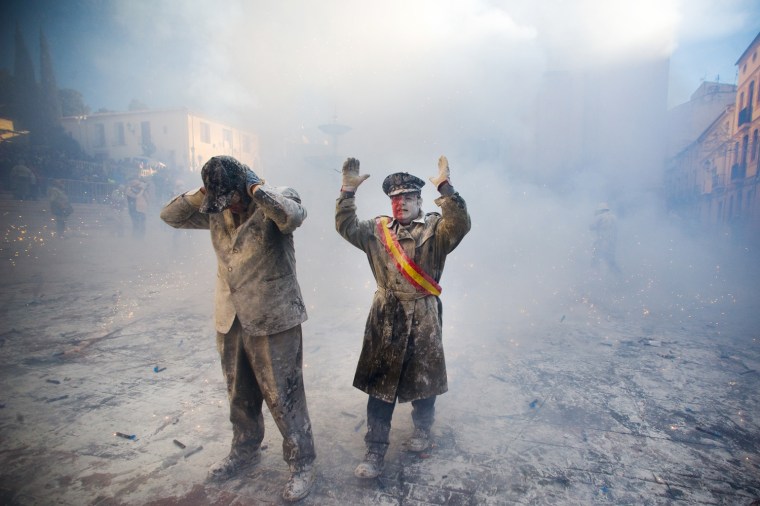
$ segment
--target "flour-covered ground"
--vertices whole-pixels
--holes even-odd
[[[404,453],[402,443],[412,430],[408,404],[397,407],[386,468],[380,479],[360,483],[351,472],[363,455],[366,396],[351,387],[365,318],[373,289],[365,257],[338,238],[329,220],[331,200],[296,235],[299,276],[311,317],[304,327],[306,389],[318,454],[318,483],[303,504],[325,505],[692,504],[749,505],[760,499],[760,323],[757,286],[720,271],[682,276],[691,266],[674,263],[671,268],[632,262],[632,246],[620,277],[584,271],[569,277],[560,262],[537,270],[517,247],[502,253],[475,249],[478,226],[449,260],[443,282],[444,330],[450,391],[438,399],[434,449],[422,455]],[[277,504],[288,470],[281,457],[281,438],[268,414],[263,461],[251,473],[218,486],[205,483],[207,468],[226,454],[231,431],[211,320],[215,263],[206,232],[174,232],[151,216],[145,241],[115,235],[115,220],[107,208],[77,205],[68,239],[54,240],[44,204],[1,200],[0,311],[0,495],[1,504],[218,505]],[[515,282],[533,268],[532,283]]]

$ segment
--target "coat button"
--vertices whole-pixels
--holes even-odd
[[[239,251],[237,248],[233,248],[232,252],[236,254],[240,252]]]
[[[230,272],[234,269],[232,267],[228,267],[228,271]]]

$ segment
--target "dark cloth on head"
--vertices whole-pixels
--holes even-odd
[[[241,196],[245,195],[248,167],[231,156],[215,156],[208,160],[204,165],[201,172],[202,179],[206,190],[206,195],[200,207],[199,211],[203,213],[219,213],[231,205],[234,192],[240,192]]]

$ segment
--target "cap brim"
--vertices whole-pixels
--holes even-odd
[[[402,194],[411,193],[421,193],[421,189],[415,188],[399,188],[401,189],[396,189],[389,192],[388,195],[390,197]]]

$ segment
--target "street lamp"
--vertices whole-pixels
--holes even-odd
[[[317,127],[323,132],[331,136],[332,137],[333,155],[335,157],[337,157],[337,153],[338,141],[339,136],[344,134],[351,130],[351,127],[337,123],[337,117],[334,117],[332,123],[320,125]]]

